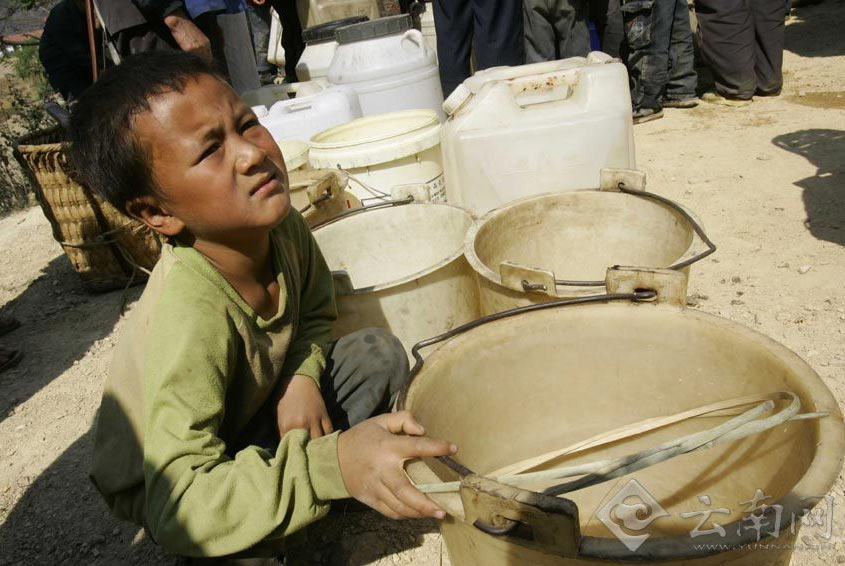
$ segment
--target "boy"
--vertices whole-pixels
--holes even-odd
[[[364,419],[389,407],[408,369],[399,341],[381,330],[364,330],[327,345],[335,310],[330,273],[299,212],[291,210],[283,155],[252,112],[202,58],[183,53],[139,55],[108,71],[80,100],[72,118],[72,158],[80,178],[114,204],[169,239],[121,338],[103,398],[95,442],[92,479],[116,515],[143,525],[153,540],[170,552],[190,556],[273,555],[284,537],[326,514],[329,500],[352,496],[392,518],[444,516],[440,510],[409,483],[402,469],[405,459],[454,453],[454,445],[423,437],[423,428],[406,412]],[[338,435],[333,429],[354,425]]]

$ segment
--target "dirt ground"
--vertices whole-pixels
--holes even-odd
[[[774,337],[804,357],[826,382],[842,405],[845,399],[845,145],[845,0],[828,0],[822,4],[799,9],[788,24],[784,92],[779,98],[758,99],[745,109],[702,105],[692,110],[667,110],[665,118],[635,127],[639,166],[647,172],[650,189],[685,204],[699,215],[720,250],[691,270],[690,307],[724,316]],[[171,564],[179,561],[162,555],[131,526],[114,521],[86,477],[92,442],[92,427],[115,340],[122,323],[121,308],[137,299],[140,288],[93,296],[84,291],[56,242],[40,209],[34,208],[0,218],[0,313],[20,318],[21,328],[1,338],[0,343],[21,349],[26,355],[19,367],[0,374],[0,564]],[[330,564],[448,564],[448,556],[434,522],[392,523],[373,514],[342,511],[331,516],[322,537],[329,539],[312,561]],[[845,563],[845,485],[841,476],[833,488],[835,523],[830,541],[805,533],[791,563],[797,566]]]

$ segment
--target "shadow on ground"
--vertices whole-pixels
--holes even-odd
[[[808,230],[818,239],[845,245],[845,160],[845,131],[828,129],[807,129],[777,136],[772,141],[776,146],[804,157],[818,168],[816,174],[796,182],[795,185],[803,189],[803,199],[807,216]]]
[[[0,527],[0,559],[0,565],[13,564],[84,564],[88,565],[147,564],[176,565],[178,560],[160,555],[152,543],[146,540],[133,544],[138,528],[126,523],[120,523],[109,515],[105,504],[87,477],[94,434],[92,429],[76,441],[46,470],[38,478],[21,477],[18,484],[27,490],[15,505]]]
[[[843,4],[843,0],[828,0],[820,4],[794,8],[792,18],[786,28],[785,49],[791,52],[804,57],[825,57],[845,55],[845,34],[842,29],[845,22],[835,20],[840,17],[836,4]]]
[[[2,346],[22,350],[24,357],[19,365],[0,374],[0,421],[4,420],[17,405],[24,402],[60,375],[77,361],[82,359],[93,343],[109,335],[118,319],[124,303],[135,300],[141,292],[140,288],[95,295],[88,293],[63,253],[50,261],[35,280],[15,298],[0,307],[0,316],[13,316],[21,322],[20,328],[0,338]]]

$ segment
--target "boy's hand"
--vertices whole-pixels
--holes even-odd
[[[392,519],[431,517],[441,519],[446,515],[435,504],[412,485],[404,472],[404,461],[416,458],[441,456],[456,453],[457,447],[447,442],[424,437],[424,430],[406,410],[369,419],[340,434],[338,441],[338,460],[345,486],[351,496]]]
[[[182,50],[208,59],[212,59],[212,55],[210,41],[196,25],[192,22],[184,11],[180,9],[173,12],[164,18],[164,22],[169,29],[173,38]]]
[[[312,439],[331,434],[333,429],[322,395],[314,380],[309,377],[301,375],[294,375],[283,388],[276,407],[276,416],[279,433],[282,438],[289,430],[303,428],[309,431]]]

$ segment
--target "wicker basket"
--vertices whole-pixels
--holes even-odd
[[[106,291],[125,286],[134,281],[142,282],[159,258],[161,244],[154,232],[138,221],[129,219],[86,187],[73,180],[67,155],[68,145],[60,128],[32,133],[19,139],[14,147],[14,155],[31,179],[36,197],[52,227],[54,237],[62,246],[71,263],[87,288],[94,291]]]

